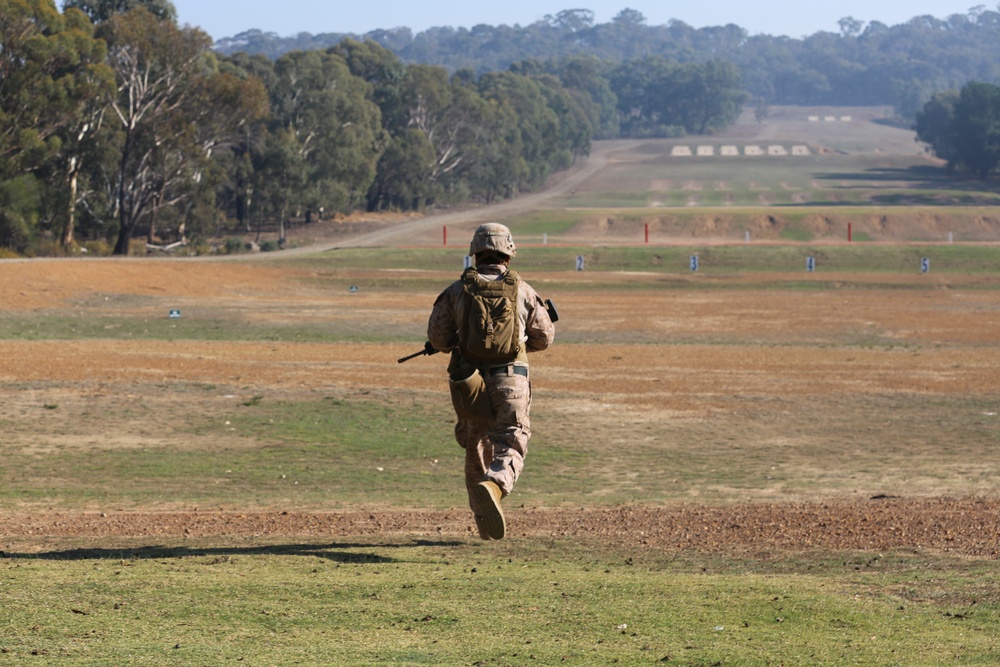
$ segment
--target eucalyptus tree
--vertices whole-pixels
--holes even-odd
[[[180,28],[141,7],[124,14],[115,14],[106,19],[99,33],[109,43],[109,60],[116,74],[118,93],[112,106],[121,134],[115,183],[115,206],[119,227],[114,254],[128,254],[130,240],[141,218],[152,208],[163,203],[163,193],[179,175],[170,150],[175,133],[182,130],[182,119],[194,95],[194,81],[201,67],[210,43],[208,36],[197,30]]]
[[[588,55],[579,55],[562,59],[555,63],[553,69],[563,87],[571,91],[575,91],[586,96],[581,102],[587,115],[594,139],[605,139],[619,136],[620,130],[617,108],[618,100],[610,85],[611,63]]]
[[[957,156],[952,132],[952,128],[955,112],[955,106],[959,99],[959,90],[936,92],[916,115],[915,129],[918,139],[928,144],[938,158],[946,161],[950,171],[956,167]]]
[[[954,107],[954,114],[951,125],[950,140],[957,164],[984,178],[996,170],[1000,162],[1000,86],[978,82],[971,82],[963,87]]]
[[[679,129],[670,127],[678,125],[671,110],[676,101],[676,94],[673,83],[679,65],[662,56],[656,55],[625,62],[616,68],[610,77],[612,91],[617,99],[621,130],[624,136],[659,136],[679,133]]]
[[[375,176],[376,165],[389,139],[382,127],[379,107],[370,100],[370,85],[352,74],[343,58],[332,52],[289,52],[276,61],[273,86],[269,90],[272,112],[266,161],[260,167],[276,176],[284,175],[268,184],[268,197],[283,226],[293,212],[322,208],[331,211],[349,211],[366,202],[368,190]]]
[[[150,215],[150,229],[155,231],[155,212],[158,207],[178,203],[190,197],[200,180],[202,166],[219,144],[232,138],[242,124],[264,112],[264,94],[259,84],[240,82],[216,71],[210,49],[211,39],[202,31],[188,27],[182,28],[140,6],[122,14],[114,14],[100,26],[99,33],[108,43],[110,63],[116,74],[117,92],[112,108],[119,136],[114,205],[119,225],[114,254],[128,254],[130,240],[141,220]]]
[[[223,214],[235,217],[241,227],[250,233],[253,229],[253,211],[258,211],[257,229],[259,234],[263,216],[268,210],[265,199],[267,182],[264,172],[264,151],[272,139],[269,132],[270,112],[268,107],[268,114],[240,127],[237,138],[229,145],[229,152],[218,159],[224,167],[223,178],[218,186],[217,199],[219,207]],[[263,87],[268,105],[270,92],[275,86],[277,81],[273,60],[261,54],[251,56],[243,51],[220,61],[220,71],[244,79],[257,80]]]
[[[433,149],[433,159],[428,176],[431,182],[436,183],[462,173],[468,162],[470,148],[482,139],[483,131],[482,126],[484,113],[483,100],[477,90],[463,83],[461,79],[450,78],[444,68],[415,65],[408,68],[404,89],[403,100],[407,118],[407,126],[417,130],[424,135]]]
[[[560,119],[549,105],[540,83],[532,77],[508,71],[487,73],[480,78],[479,89],[482,96],[497,103],[502,107],[509,107],[515,116],[523,169],[520,178],[510,184],[513,188],[512,193],[521,190],[529,190],[542,184],[554,169],[568,165],[563,152],[561,142]]]
[[[676,90],[678,101],[677,106],[679,113],[678,119],[688,133],[705,134],[724,129],[734,122],[739,116],[747,99],[739,70],[729,61],[714,59],[701,63],[691,63],[682,66],[680,70],[681,81]]]
[[[351,39],[346,39],[327,51],[342,58],[347,65],[352,75],[361,79],[369,85],[368,96],[380,109],[382,126],[391,134],[396,134],[409,125],[403,98],[408,68],[394,53],[374,40],[367,39],[362,42]]]
[[[170,0],[65,0],[64,7],[78,9],[88,16],[94,24],[99,24],[108,20],[117,14],[124,14],[138,7],[143,7],[159,19],[171,21],[176,21],[177,17],[176,8]]]
[[[389,139],[385,150],[379,159],[375,177],[369,189],[367,199],[367,210],[374,211],[390,208],[405,210],[422,210],[435,194],[432,173],[436,161],[435,151],[426,134],[416,128],[407,128]]]
[[[329,51],[344,58],[353,74],[370,83],[370,97],[380,108],[383,126],[387,134],[386,150],[379,161],[377,173],[368,196],[368,208],[372,210],[386,207],[421,208],[439,196],[468,192],[462,183],[466,170],[470,167],[469,147],[481,140],[483,132],[483,102],[475,88],[475,77],[460,76],[450,79],[444,67],[424,65],[405,66],[392,52],[371,40],[361,42],[346,40]]]
[[[519,123],[518,115],[512,105],[503,102],[496,98],[484,98],[482,107],[480,140],[469,147],[469,163],[464,175],[464,186],[468,188],[471,196],[488,203],[516,194],[530,176],[530,169],[523,153],[523,137]]]
[[[83,14],[74,10],[60,14],[51,0],[0,0],[0,177],[29,172],[57,154],[62,146],[61,131],[75,122],[90,101],[106,91],[110,80],[110,72],[104,62],[104,44],[93,37],[92,26]]]
[[[33,182],[42,168],[49,167],[52,174],[64,174],[64,179],[56,178],[56,198],[66,203],[56,215],[66,229],[72,229],[72,204],[74,193],[67,191],[75,181],[76,138],[88,131],[92,111],[106,103],[112,87],[111,73],[105,62],[104,43],[94,38],[92,25],[82,13],[72,9],[60,14],[52,0],[0,0],[0,245],[26,246],[34,233],[40,207],[30,203],[43,197],[51,202],[52,196],[32,195],[43,191],[43,184]]]

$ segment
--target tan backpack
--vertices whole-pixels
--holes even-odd
[[[521,343],[521,325],[518,313],[518,298],[520,279],[516,272],[509,270],[503,278],[496,280],[482,277],[473,266],[462,273],[463,292],[458,302],[459,346],[462,357],[472,361],[495,364],[512,362],[519,356]]]

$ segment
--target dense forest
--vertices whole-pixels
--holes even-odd
[[[727,128],[751,99],[762,112],[771,103],[881,104],[895,94],[898,108],[911,108],[920,133],[953,168],[988,176],[997,166],[972,150],[1000,144],[994,84],[966,80],[995,78],[997,40],[980,40],[996,31],[1000,14],[981,10],[943,22],[924,17],[893,28],[843,19],[841,35],[821,33],[804,40],[748,36],[737,27],[695,30],[681,24],[649,28],[640,14],[626,9],[609,24],[595,26],[590,11],[573,9],[526,28],[436,29],[414,36],[405,30],[292,44],[258,32],[216,43],[200,29],[179,24],[170,0],[66,0],[61,12],[53,0],[0,0],[0,252],[28,255],[88,252],[126,254],[143,248],[186,247],[189,252],[211,251],[210,239],[276,227],[278,239],[261,243],[263,249],[282,246],[287,225],[352,211],[415,210],[475,201],[487,203],[540,187],[549,176],[589,152],[592,139],[710,134]]]
[[[1000,83],[1000,13],[981,6],[943,19],[922,15],[893,27],[877,21],[867,23],[847,16],[839,21],[836,32],[819,32],[801,39],[762,34],[753,35],[733,24],[697,29],[677,20],[665,25],[648,25],[643,14],[626,8],[608,23],[596,24],[593,12],[585,9],[565,10],[528,26],[477,26],[470,28],[437,27],[415,34],[407,28],[373,31],[362,36],[332,33],[283,37],[257,30],[218,40],[214,47],[221,53],[240,51],[265,54],[273,58],[288,50],[323,49],[346,38],[375,40],[406,62],[439,65],[454,71],[467,68],[479,73],[504,69],[524,59],[546,61],[584,55],[617,64],[655,56],[682,63],[720,59],[735,64],[751,97],[768,104],[823,105],[892,105],[903,120],[911,120],[936,91],[959,88],[970,80]],[[805,5],[794,11],[809,11]]]

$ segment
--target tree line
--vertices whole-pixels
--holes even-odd
[[[469,201],[490,202],[541,186],[548,176],[589,152],[592,139],[625,136],[670,136],[718,131],[737,119],[746,98],[739,70],[722,58],[683,62],[656,54],[616,64],[590,55],[520,60],[494,72],[406,62],[376,40],[341,40],[326,49],[290,50],[276,57],[242,52],[220,55],[202,30],[176,24],[176,12],[169,0],[66,0],[60,13],[53,0],[0,0],[0,246],[21,253],[54,253],[84,245],[116,254],[129,254],[133,239],[144,238],[150,246],[203,241],[233,226],[250,233],[275,224],[282,243],[287,223],[358,210],[414,210]]]
[[[752,35],[734,23],[698,28],[674,19],[665,25],[649,25],[642,13],[627,8],[606,23],[595,23],[593,11],[582,9],[565,10],[526,26],[478,25],[471,28],[436,27],[415,34],[409,29],[375,30],[364,35],[396,53],[404,62],[441,65],[453,70],[468,68],[478,72],[501,70],[526,57],[543,61],[587,54],[608,62],[621,63],[655,55],[679,62],[695,62],[718,58],[735,64],[750,96],[771,105],[892,105],[900,117],[909,121],[935,91],[960,87],[969,80],[1000,83],[1000,12],[980,5],[963,14],[955,14],[942,19],[923,14],[897,26],[845,17],[829,30],[798,38],[762,34]],[[345,33],[301,34],[286,38],[256,29],[218,40],[215,48],[224,53],[239,50],[278,57],[283,51],[325,48],[346,38],[362,39]]]

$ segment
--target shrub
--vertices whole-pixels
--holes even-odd
[[[243,241],[238,237],[231,237],[226,239],[223,248],[224,254],[237,254],[242,252],[244,245]]]

